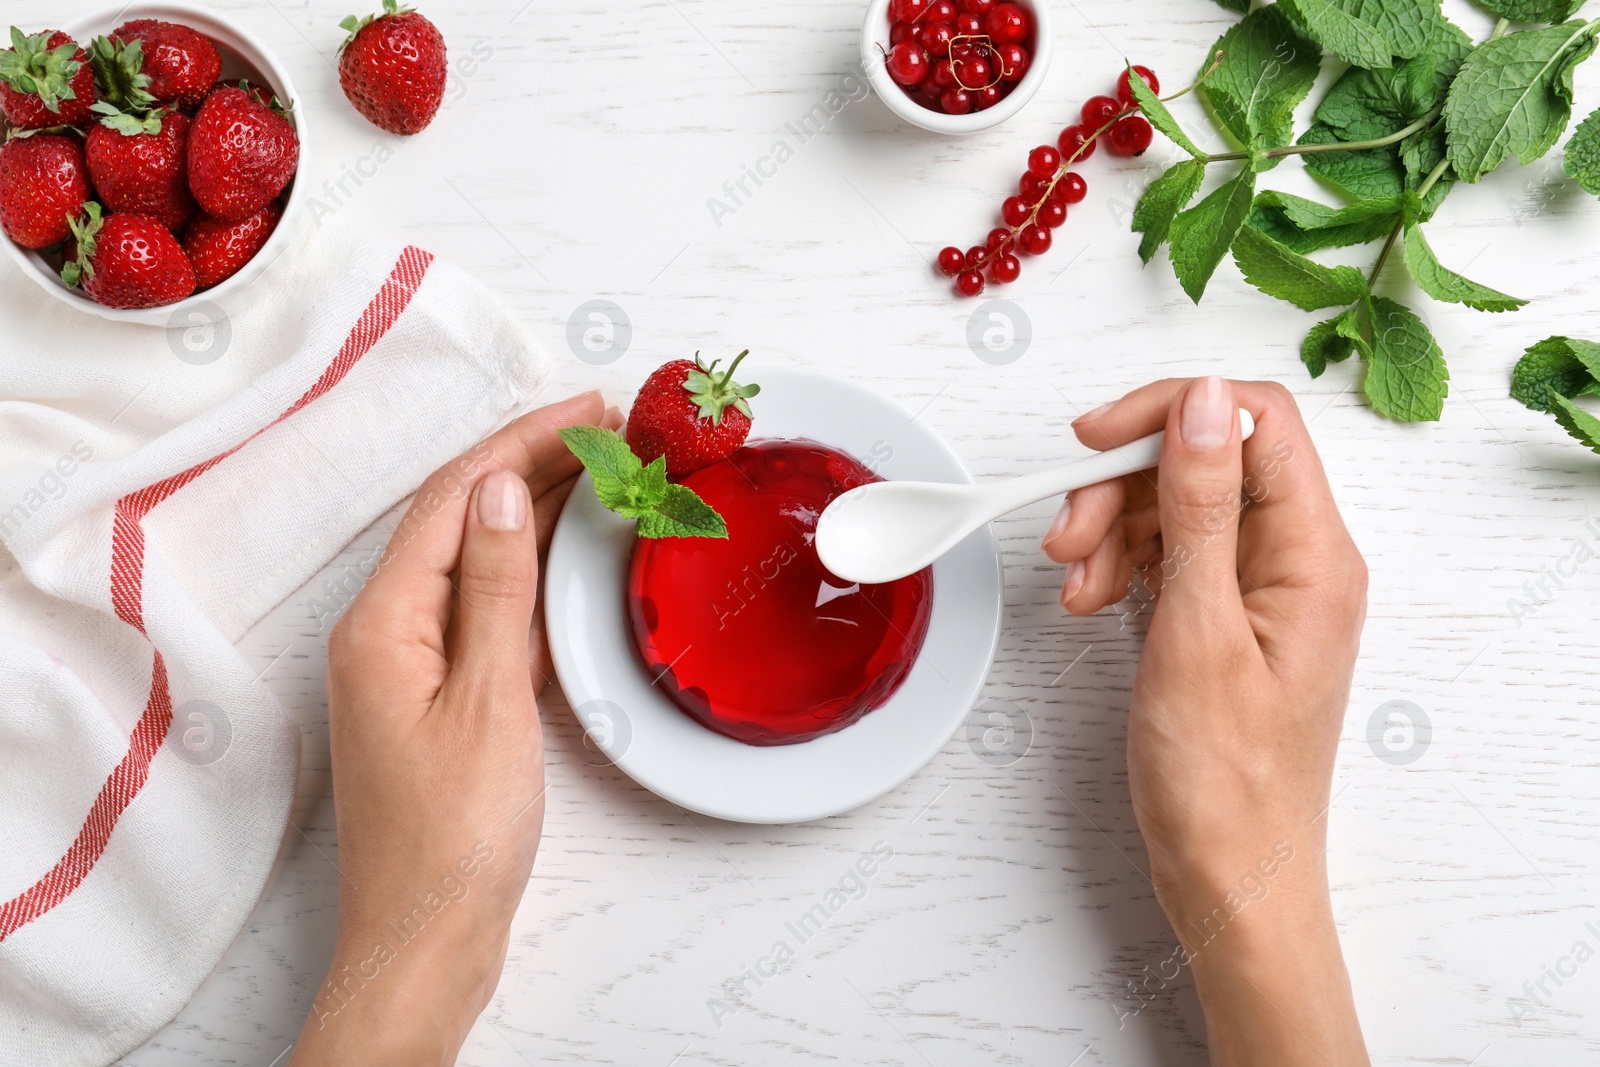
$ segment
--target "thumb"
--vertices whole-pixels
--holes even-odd
[[[513,472],[500,469],[480,479],[467,512],[465,535],[460,558],[458,603],[454,621],[459,665],[491,677],[506,672],[525,681],[528,676],[528,639],[537,586],[537,544],[531,520],[531,502],[527,485]]]
[[[1193,380],[1171,403],[1159,471],[1159,516],[1165,555],[1160,565],[1161,597],[1165,609],[1189,615],[1192,622],[1243,617],[1238,575],[1238,524],[1241,507],[1242,457],[1239,421],[1232,385],[1218,376]]]

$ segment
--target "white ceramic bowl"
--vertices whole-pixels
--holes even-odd
[[[869,0],[863,25],[861,41],[861,62],[871,84],[886,106],[899,117],[923,129],[948,135],[966,135],[998,126],[1019,112],[1035,94],[1046,76],[1053,51],[1053,30],[1051,14],[1046,0],[1010,0],[1029,13],[1035,19],[1034,50],[1028,71],[1007,97],[992,108],[963,115],[950,115],[923,107],[888,75],[884,54],[889,48],[888,0]]]
[[[635,647],[626,600],[634,525],[601,506],[586,475],[575,487],[557,525],[545,570],[547,632],[557,676],[591,744],[636,781],[675,804],[713,817],[747,823],[780,824],[806,822],[853,809],[896,788],[934,757],[969,718],[991,668],[1001,624],[1003,585],[997,542],[987,526],[973,533],[933,566],[933,609],[920,656],[891,699],[841,731],[799,744],[756,748],[713,732],[687,716],[652,681]],[[970,482],[959,459],[929,426],[887,398],[852,382],[809,371],[770,368],[758,374],[763,388],[756,403],[754,437],[811,438],[867,460],[885,478]]]
[[[207,321],[216,317],[215,307],[228,313],[244,305],[259,278],[304,236],[309,183],[293,180],[279,225],[258,254],[234,275],[218,285],[176,303],[148,309],[112,309],[96,303],[80,290],[68,288],[43,254],[22,248],[0,233],[0,241],[23,270],[54,299],[111,320],[167,327],[189,327],[198,318]],[[65,24],[60,28],[82,44],[133,19],[150,18],[189,25],[214,41],[221,56],[223,81],[246,78],[269,87],[281,99],[297,104],[289,117],[301,141],[298,174],[306,174],[308,137],[303,109],[288,73],[274,55],[255,36],[206,7],[182,2],[134,3],[103,9]]]

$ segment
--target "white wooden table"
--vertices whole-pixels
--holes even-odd
[[[716,0],[424,4],[448,37],[455,68],[448,105],[425,135],[403,143],[366,126],[343,102],[332,63],[346,4],[222,1],[290,66],[315,127],[311,183],[338,220],[411,239],[474,273],[557,355],[553,396],[596,385],[624,404],[645,373],[667,357],[754,349],[752,365],[808,365],[853,377],[924,413],[980,477],[1022,472],[1070,453],[1069,419],[1154,377],[1211,372],[1282,379],[1299,395],[1372,576],[1371,613],[1340,754],[1330,834],[1335,903],[1375,1061],[1486,1066],[1592,1064],[1600,1044],[1600,962],[1574,963],[1599,951],[1600,561],[1569,567],[1534,613],[1514,619],[1507,601],[1600,533],[1600,460],[1506,396],[1510,366],[1525,345],[1554,332],[1599,338],[1600,204],[1575,190],[1551,197],[1557,158],[1457,191],[1429,232],[1441,258],[1491,285],[1539,300],[1520,313],[1493,317],[1417,299],[1444,345],[1455,379],[1442,426],[1388,425],[1363,406],[1353,362],[1308,380],[1296,356],[1310,317],[1253,291],[1225,264],[1202,307],[1191,306],[1163,261],[1141,271],[1126,216],[1165,154],[1087,162],[1088,193],[1049,253],[1003,293],[1032,318],[1033,344],[1008,366],[980,362],[965,339],[972,311],[926,263],[941,245],[980,242],[1033,145],[1051,140],[1087,96],[1108,90],[1126,55],[1178,86],[1231,17],[1208,0],[1062,0],[1055,63],[1042,93],[1005,128],[961,141],[904,128],[851,77],[863,5],[835,0],[772,5]],[[986,697],[1011,701],[1032,717],[1032,749],[1009,768],[981,762],[960,736],[906,785],[878,803],[815,825],[756,828],[687,817],[616,771],[580,760],[581,734],[559,694],[546,702],[551,788],[543,847],[517,921],[504,981],[463,1052],[463,1064],[903,1064],[1202,1064],[1198,1003],[1184,978],[1136,1014],[1128,991],[1174,944],[1150,890],[1125,785],[1124,716],[1143,626],[1065,617],[1056,604],[1060,573],[1035,551],[1050,511],[1043,505],[998,524],[1007,564],[1006,626]],[[332,952],[337,882],[323,683],[326,636],[307,604],[360,550],[354,548],[251,632],[241,646],[303,726],[304,769],[278,869],[250,924],[194,1000],[127,1065],[282,1063]],[[781,973],[719,1023],[708,1008],[878,841],[894,853]],[[615,302],[631,321],[631,347],[608,366],[577,358],[565,342],[569,314],[595,298]],[[1431,740],[1408,765],[1381,760],[1367,740],[1368,717],[1391,700],[1413,701],[1432,720]],[[728,215],[707,206],[781,140],[794,154]],[[836,92],[846,102],[803,144],[786,127]],[[1511,1003],[1544,980],[1546,1006],[1520,1022]],[[1600,102],[1600,63],[1579,72],[1583,112]],[[4,0],[5,22],[38,23],[42,4]],[[1458,0],[1447,9],[1480,38],[1489,22]],[[1279,188],[1305,184],[1293,162],[1270,175]],[[1187,99],[1177,112],[1204,130]]]

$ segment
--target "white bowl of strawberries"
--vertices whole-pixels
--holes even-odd
[[[9,133],[0,151],[0,222],[11,257],[53,298],[109,319],[164,326],[187,323],[202,303],[231,310],[302,232],[305,194],[293,178],[304,162],[306,130],[287,71],[253,35],[202,6],[168,2],[126,4],[71,21],[57,30],[13,31],[10,51],[0,52],[0,103]]]

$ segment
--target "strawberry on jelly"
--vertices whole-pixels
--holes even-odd
[[[844,728],[887,701],[911,670],[926,634],[932,607],[931,569],[881,585],[858,585],[838,579],[822,566],[814,549],[815,524],[825,506],[844,491],[879,478],[848,454],[815,442],[770,440],[750,443],[725,460],[697,471],[682,481],[725,517],[730,537],[639,539],[634,548],[629,587],[629,611],[636,642],[651,678],[691,717],[714,731],[755,746],[801,743]]]

